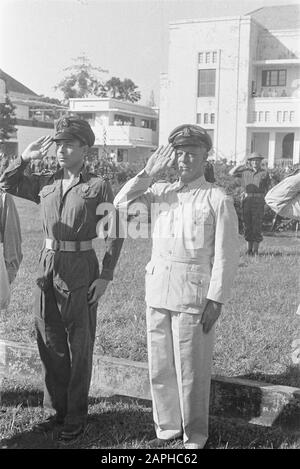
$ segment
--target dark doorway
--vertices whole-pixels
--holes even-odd
[[[282,158],[286,158],[291,159],[293,158],[293,154],[294,138],[294,133],[289,133],[283,138],[282,145]]]

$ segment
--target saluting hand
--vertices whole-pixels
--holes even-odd
[[[42,137],[28,145],[28,146],[24,151],[22,154],[22,158],[24,161],[33,160],[40,160],[46,156],[48,151],[50,147],[53,143],[53,140],[51,136],[44,136],[46,137]]]
[[[105,292],[108,285],[109,281],[104,279],[96,279],[90,286],[88,292],[88,305],[92,305],[97,302],[100,298]]]
[[[175,155],[174,148],[169,144],[166,146],[160,146],[155,152],[149,159],[144,169],[148,176],[153,177],[161,171],[168,167],[171,167],[175,159]]]
[[[221,314],[222,304],[208,299],[204,310],[202,315],[201,322],[203,325],[203,331],[204,333],[208,333]]]

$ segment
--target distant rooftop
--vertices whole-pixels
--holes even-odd
[[[0,78],[5,80],[7,89],[8,92],[12,92],[26,94],[31,96],[32,97],[38,97],[38,95],[34,92],[28,88],[0,69]]]
[[[300,29],[300,5],[295,4],[293,5],[284,5],[265,7],[260,8],[251,12],[247,13],[247,16],[250,16],[258,22],[263,26],[269,30],[299,29]]]

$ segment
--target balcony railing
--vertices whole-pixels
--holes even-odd
[[[260,126],[279,126],[281,127],[296,126],[300,125],[300,98],[255,98],[250,101],[248,119],[248,123]]]
[[[274,164],[275,167],[279,167],[284,168],[293,167],[293,159],[291,158],[282,158],[280,159],[275,159]]]

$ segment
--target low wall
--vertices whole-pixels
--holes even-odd
[[[277,426],[298,431],[300,430],[300,388],[276,385],[238,378],[213,375],[211,384],[210,407],[210,415],[223,417],[242,419],[248,423],[270,427]],[[93,370],[90,395],[96,397],[111,395],[121,395],[150,400],[150,395],[147,364],[95,354],[93,364]],[[37,349],[35,346],[8,341],[0,339],[0,392],[3,378],[8,378],[26,385],[34,386],[38,389],[42,389],[42,377],[40,361]]]

